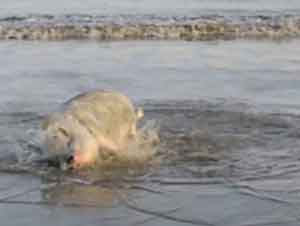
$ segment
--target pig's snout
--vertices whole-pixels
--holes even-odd
[[[94,159],[90,156],[88,152],[74,151],[74,153],[72,159],[72,164],[75,169],[77,168],[81,168],[89,165],[92,163],[93,163]]]

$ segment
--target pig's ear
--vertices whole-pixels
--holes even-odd
[[[65,128],[61,127],[60,128],[59,126],[58,131],[66,137],[69,137],[70,136],[68,132]]]
[[[49,126],[50,125],[52,120],[51,121],[51,116],[46,116],[48,117],[44,118],[43,122],[42,120],[41,128],[44,130],[46,130]]]

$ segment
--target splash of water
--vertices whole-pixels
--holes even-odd
[[[138,131],[138,135],[136,141],[130,143],[126,150],[117,153],[117,155],[111,155],[111,153],[105,153],[101,154],[99,159],[97,163],[97,168],[106,169],[104,168],[111,169],[115,167],[126,167],[130,168],[139,167],[143,166],[151,161],[154,157],[156,153],[159,140],[158,135],[159,131],[159,127],[158,123],[152,120],[148,120]],[[33,166],[37,163],[45,163],[49,164],[49,161],[54,161],[59,159],[54,158],[50,158],[44,145],[44,141],[45,131],[38,129],[31,129],[25,132],[23,139],[15,142],[16,146],[13,150],[17,160],[17,165],[27,165],[25,166],[31,165]],[[69,167],[62,167],[66,169]]]

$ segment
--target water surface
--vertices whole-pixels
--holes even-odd
[[[2,163],[16,160],[15,154],[30,151],[31,131],[38,127],[43,115],[52,111],[69,98],[81,92],[96,88],[116,89],[130,96],[136,104],[144,107],[147,120],[156,120],[161,126],[160,135],[162,141],[157,158],[164,160],[158,165],[145,169],[135,176],[126,176],[112,181],[87,184],[82,182],[91,182],[90,177],[79,178],[73,175],[55,174],[55,181],[28,174],[1,173],[1,193],[0,216],[5,225],[54,225],[182,225],[299,225],[299,154],[298,150],[300,133],[298,76],[300,68],[299,40],[286,42],[246,41],[229,42],[87,42],[76,41],[60,42],[28,42],[8,41],[0,43],[0,135]],[[59,175],[63,176],[59,184]]]

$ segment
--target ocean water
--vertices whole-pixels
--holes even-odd
[[[82,1],[63,0],[44,1],[33,0],[27,1],[7,0],[3,0],[0,11],[0,14],[5,15],[9,15],[14,14],[19,15],[35,13],[40,14],[72,14],[76,13],[83,14],[107,14],[109,15],[114,14],[118,15],[123,14],[148,14],[175,15],[173,14],[189,15],[195,13],[205,13],[205,11],[212,11],[216,12],[225,11],[252,11],[252,12],[265,10],[267,11],[298,10],[300,9],[300,3],[296,0],[289,0],[288,2],[284,0],[233,0],[189,0],[185,1],[181,0],[177,1],[167,0],[162,1],[154,0],[127,0],[123,1],[93,0],[88,0],[83,3]]]
[[[296,1],[270,0],[242,1],[235,0],[191,1],[99,1],[60,1],[44,2],[32,0],[24,2],[4,0],[0,8],[0,215],[3,225],[13,226],[24,225],[159,225],[187,225],[254,226],[264,225],[299,226],[299,141],[300,133],[299,74],[300,70],[299,11],[300,3]],[[77,174],[39,167],[23,168],[21,156],[34,154],[35,131],[46,114],[55,110],[63,103],[77,94],[96,88],[118,90],[128,95],[136,105],[144,108],[145,118],[138,126],[154,121],[160,127],[159,134],[161,142],[153,164],[139,169],[125,168],[110,172],[97,171],[90,174]],[[145,35],[125,36],[132,27],[139,27],[136,32],[145,31]],[[104,36],[91,36],[93,29],[105,26]],[[226,36],[231,32],[232,27],[236,28],[234,35]],[[116,25],[123,28],[112,32]],[[197,26],[205,26],[199,33]],[[52,37],[47,31],[53,29]]]

